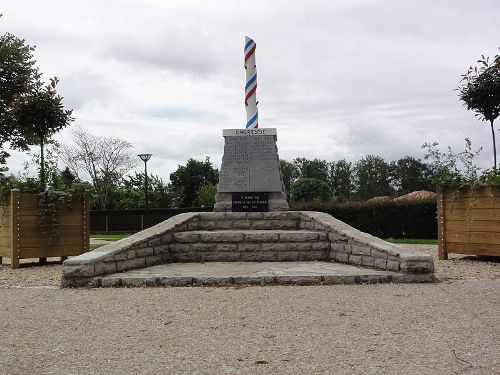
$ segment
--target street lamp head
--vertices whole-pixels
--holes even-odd
[[[150,159],[153,154],[138,154],[138,155],[141,159],[142,161],[146,162]]]

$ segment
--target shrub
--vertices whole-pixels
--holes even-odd
[[[366,202],[326,203],[316,202],[293,204],[291,209],[298,210],[305,210],[325,212],[346,223],[360,230],[382,238],[417,238],[432,239],[437,238],[437,227],[436,214],[437,206],[435,200],[420,200],[418,201],[388,201],[368,203]]]
[[[291,185],[290,192],[290,198],[292,202],[300,202],[319,201],[324,202],[328,201],[332,198],[333,194],[331,189],[327,183],[323,181],[313,178],[300,178]]]

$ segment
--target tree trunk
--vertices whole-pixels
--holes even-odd
[[[40,137],[40,148],[41,152],[40,157],[40,180],[43,188],[45,191],[45,173],[44,154],[44,141],[43,137]]]
[[[494,129],[493,124],[493,120],[491,120],[491,128],[493,141],[493,145],[494,161],[494,170],[496,171],[497,166],[496,149],[496,143]]]

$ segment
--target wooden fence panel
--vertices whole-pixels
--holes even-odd
[[[440,259],[448,259],[448,253],[454,253],[495,256],[500,256],[500,190],[492,187],[485,187],[477,189],[469,189],[456,191],[447,189],[438,193],[438,250]]]

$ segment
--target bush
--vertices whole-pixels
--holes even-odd
[[[437,238],[437,222],[436,217],[437,205],[435,200],[422,200],[420,201],[389,201],[369,203],[365,202],[330,203],[310,202],[312,203],[293,204],[291,208],[295,210],[318,211],[327,213],[361,231],[366,232],[378,237],[385,238],[414,238],[433,239]]]
[[[290,192],[290,198],[292,202],[305,202],[316,201],[327,202],[332,198],[333,194],[332,190],[326,182],[313,178],[300,178],[291,185]]]

